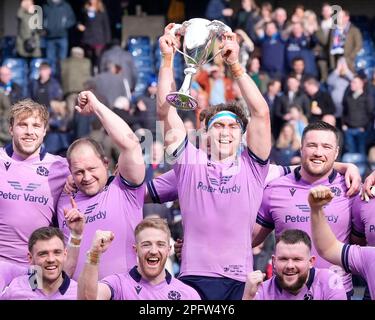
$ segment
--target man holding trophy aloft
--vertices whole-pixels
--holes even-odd
[[[201,52],[202,48],[209,51],[216,39],[221,40],[220,53],[239,87],[251,114],[251,122],[247,119],[241,107],[234,103],[211,106],[206,119],[207,136],[210,141],[210,155],[198,149],[188,141],[183,123],[175,107],[183,109],[190,105],[192,110],[196,104],[190,102],[186,87],[176,93],[173,75],[173,56],[180,45],[180,35],[174,24],[169,24],[159,42],[163,60],[159,71],[158,92],[158,119],[163,120],[166,152],[173,163],[183,221],[184,233],[180,279],[197,290],[203,299],[233,300],[242,298],[247,273],[252,271],[253,266],[251,234],[262,198],[264,183],[268,170],[268,159],[271,147],[271,135],[269,109],[259,90],[238,62],[239,47],[234,33],[225,28],[220,28],[212,31],[211,22],[203,19],[192,19],[187,22],[194,27],[184,29],[184,53],[192,58],[196,68],[207,60],[207,52]],[[242,134],[246,134],[246,147],[241,146]],[[196,55],[191,57],[188,53],[194,53],[195,48]]]

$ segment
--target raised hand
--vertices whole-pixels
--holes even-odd
[[[108,248],[112,242],[114,238],[114,233],[110,231],[107,231],[97,230],[93,240],[90,252],[96,252],[100,254],[105,252]]]
[[[236,37],[238,36],[234,33],[232,32],[228,32],[223,35],[223,37],[222,42],[219,47],[222,50],[221,53],[223,59],[226,64],[231,65],[237,62],[238,62],[239,56],[239,46]]]
[[[311,188],[308,196],[308,200],[309,204],[312,209],[320,209],[327,204],[333,199],[334,195],[331,191],[329,187],[323,186],[320,186],[322,185]]]
[[[91,91],[83,91],[79,93],[78,98],[78,104],[75,108],[80,114],[87,115],[93,114],[100,103],[100,102],[96,97]]]
[[[85,219],[83,214],[79,211],[76,203],[73,197],[70,197],[71,204],[72,208],[68,209],[64,208],[64,215],[66,222],[67,225],[72,235],[78,237],[82,235],[83,233],[85,223]]]
[[[164,31],[164,35],[159,38],[159,45],[161,52],[162,56],[169,55],[173,55],[175,51],[175,48],[179,48],[180,46],[180,37],[178,34],[174,35],[172,34],[172,30],[175,24],[174,23],[170,23],[165,27]]]

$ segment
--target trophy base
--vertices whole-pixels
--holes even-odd
[[[169,101],[167,102],[176,108],[182,110],[194,110],[196,109],[198,104],[196,100],[192,97],[190,95],[179,92],[172,92],[166,96],[166,100]]]

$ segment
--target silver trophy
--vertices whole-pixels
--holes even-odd
[[[176,24],[170,31],[172,35],[180,34],[180,35],[184,36],[183,47],[183,52],[176,48],[176,50],[184,56],[186,67],[184,70],[185,77],[182,85],[179,91],[173,92],[167,95],[166,99],[170,104],[178,109],[187,110],[194,110],[197,106],[197,101],[189,94],[193,76],[201,66],[214,59],[220,52],[220,50],[211,58],[209,58],[214,48],[215,40],[227,32],[231,32],[231,28],[219,21],[215,20],[211,21],[200,18],[195,18],[184,22],[183,24]]]

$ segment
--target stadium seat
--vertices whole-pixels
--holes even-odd
[[[0,39],[0,47],[1,57],[1,61],[3,61],[8,58],[15,58],[17,57],[16,46],[16,37],[12,36],[6,36]]]
[[[46,62],[48,63],[48,61],[47,59],[39,58],[35,58],[30,61],[30,70],[29,79],[31,80],[36,79],[34,80],[38,79],[39,75],[39,68],[41,63]]]

